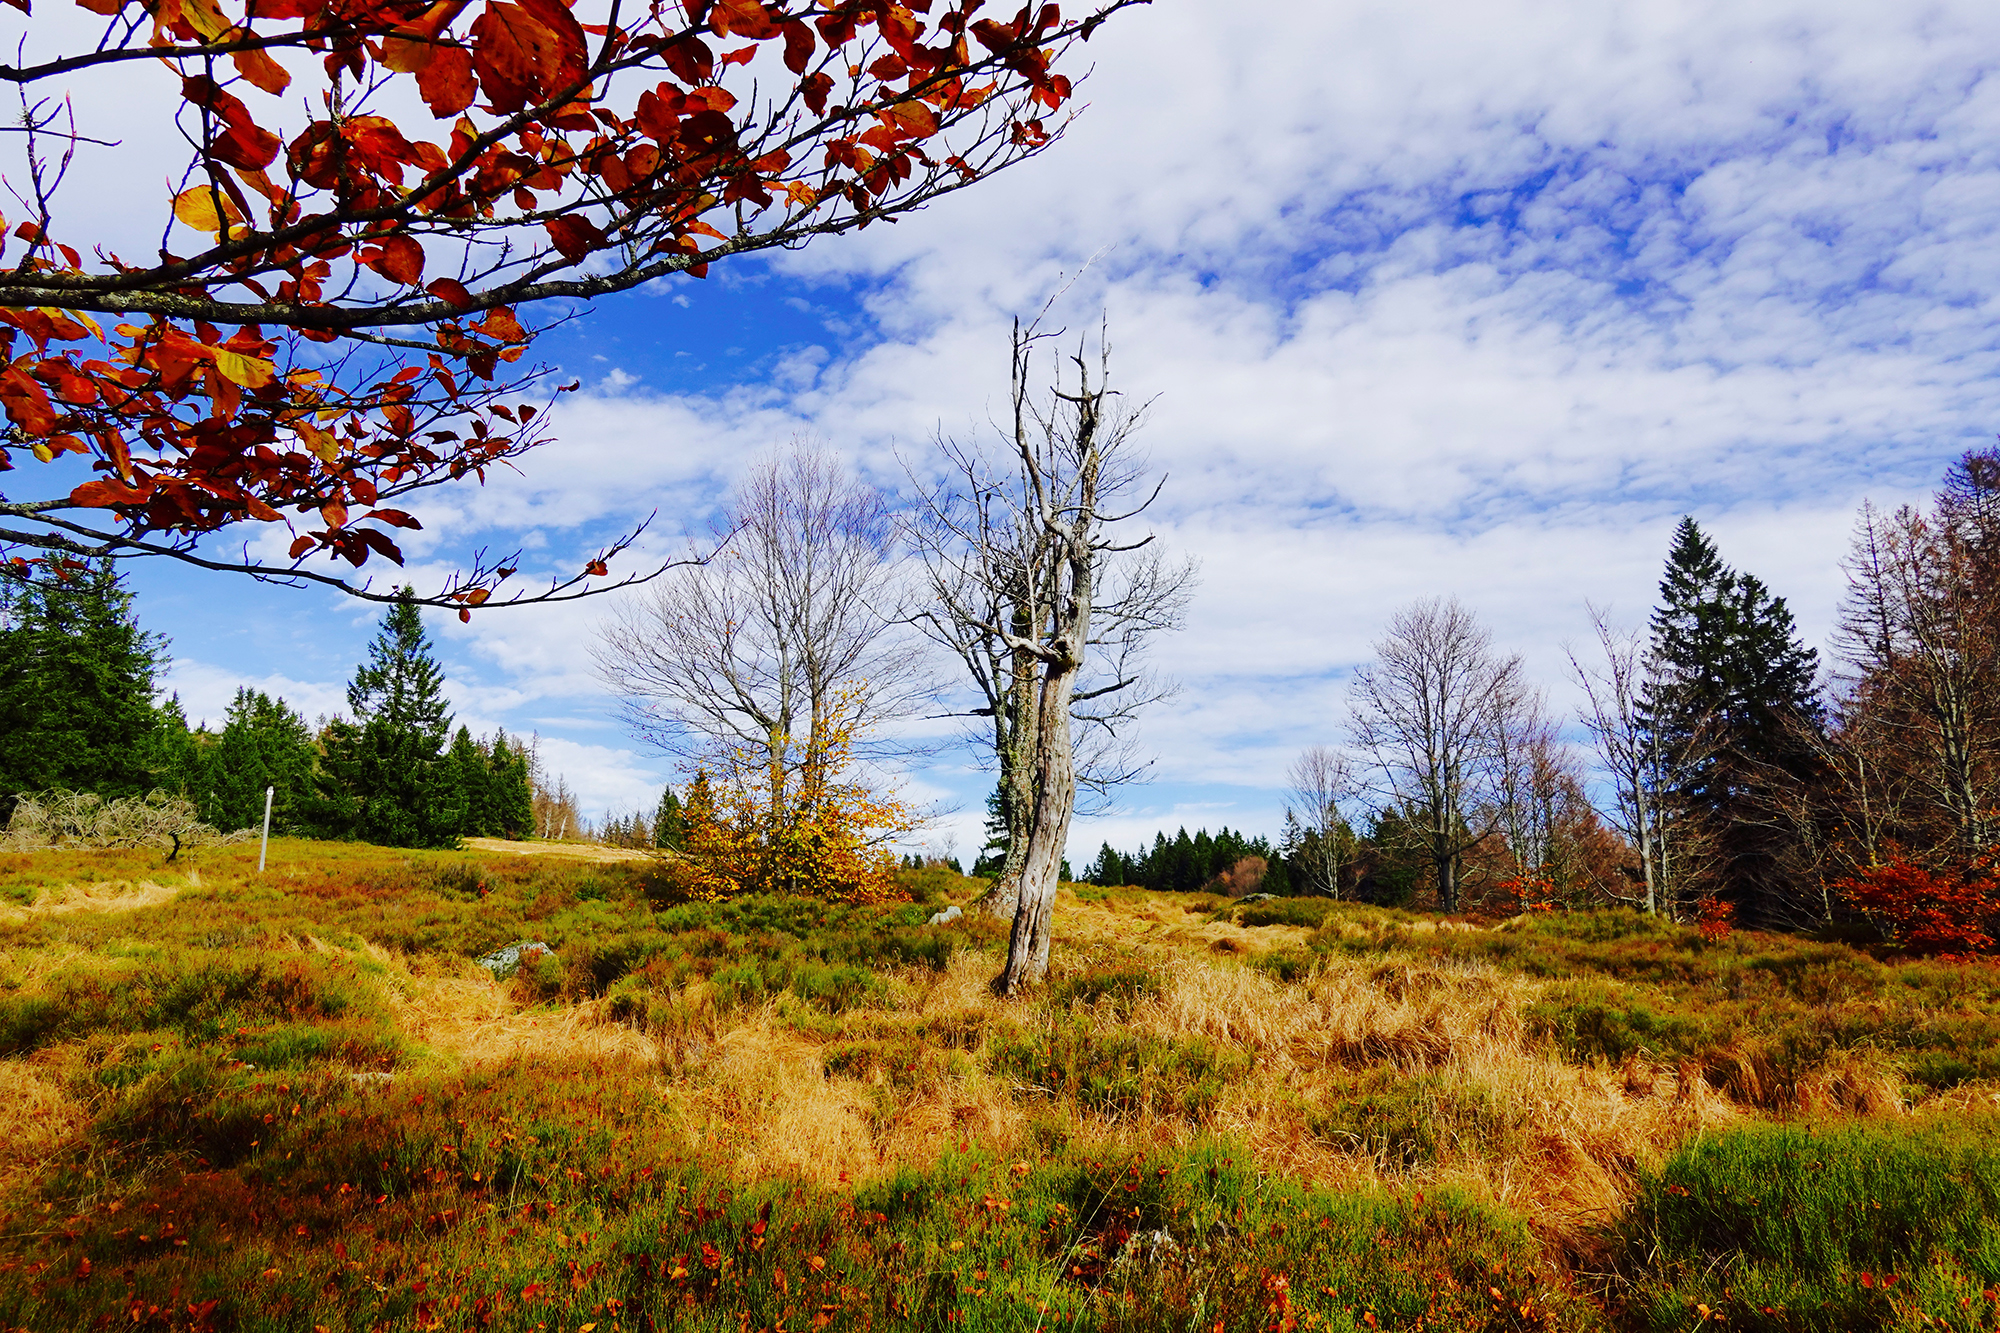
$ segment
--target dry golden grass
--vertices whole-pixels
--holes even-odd
[[[114,880],[101,882],[72,884],[53,891],[43,891],[29,906],[0,906],[0,923],[18,923],[34,917],[84,912],[109,913],[154,907],[172,900],[181,890],[181,885],[164,885],[149,881]]]
[[[406,1036],[464,1066],[491,1064],[518,1058],[557,1057],[621,1061],[648,1068],[659,1060],[659,1044],[628,1027],[603,1022],[604,1001],[596,1001],[559,1008],[524,1006],[514,988],[471,961],[434,955],[416,958],[369,944],[360,952],[382,969],[382,999]],[[342,952],[315,939],[312,948]]]
[[[11,1188],[18,1180],[33,1175],[57,1149],[81,1140],[88,1121],[88,1108],[64,1091],[64,1080],[55,1072],[23,1059],[0,1060],[0,1192]]]

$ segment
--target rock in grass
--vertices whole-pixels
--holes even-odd
[[[935,914],[929,918],[928,924],[935,926],[944,924],[961,919],[963,915],[961,908],[954,904]]]
[[[478,964],[492,972],[496,980],[504,980],[515,975],[523,962],[543,954],[553,952],[551,946],[541,941],[519,941],[478,959]]]

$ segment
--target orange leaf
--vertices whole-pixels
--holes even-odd
[[[376,266],[377,270],[393,281],[408,286],[413,286],[420,280],[424,266],[425,257],[422,245],[408,235],[394,235],[385,240],[382,246],[382,257]]]
[[[718,0],[710,14],[710,28],[718,36],[738,35],[755,40],[763,40],[778,34],[779,28],[763,5],[756,0]]]
[[[289,73],[263,49],[233,52],[232,60],[239,74],[246,80],[265,92],[274,95],[282,94],[291,82]]]
[[[217,347],[213,352],[216,368],[229,381],[243,387],[255,389],[270,384],[275,376],[275,367],[272,361],[262,358],[247,356]]]
[[[226,222],[232,229],[243,222],[242,215],[232,200],[213,187],[199,186],[183,191],[174,198],[173,207],[176,218],[193,229],[214,234],[222,232]],[[221,199],[222,215],[217,217],[217,198]]]
[[[69,498],[72,503],[89,507],[108,507],[113,505],[141,502],[147,497],[145,492],[116,480],[104,479],[79,485],[71,493]]]
[[[344,526],[347,520],[347,509],[345,505],[337,501],[330,501],[319,509],[320,516],[329,528],[336,529]]]
[[[911,137],[927,137],[936,133],[938,129],[937,117],[931,108],[919,102],[909,102],[895,105],[885,109],[881,114],[897,128],[903,135]]]
[[[711,225],[698,219],[694,219],[684,223],[685,231],[706,235],[719,240],[728,241],[728,236]]]
[[[587,576],[608,576],[608,566],[602,559],[595,559],[587,565],[585,572]]]
[[[489,337],[510,342],[525,342],[528,335],[518,321],[510,308],[502,306],[492,309],[477,326],[482,333]]]

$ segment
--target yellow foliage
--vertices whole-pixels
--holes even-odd
[[[697,898],[717,898],[748,891],[778,892],[851,902],[898,896],[893,874],[897,860],[886,844],[920,823],[912,808],[892,794],[873,789],[854,772],[855,726],[837,709],[807,739],[775,738],[769,754],[753,755],[739,749],[720,757],[717,773],[697,772],[684,808],[686,828],[682,844],[686,888]]]

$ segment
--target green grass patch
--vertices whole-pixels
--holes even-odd
[[[1651,1267],[1634,1278],[1631,1306],[1635,1328],[1686,1329],[1704,1305],[1737,1328],[1784,1330],[1990,1326],[1994,1312],[1990,1292],[2000,1278],[2000,1120],[1983,1117],[1904,1124],[1758,1125],[1704,1137],[1681,1150],[1658,1172],[1645,1176],[1634,1210],[1628,1251]]]

